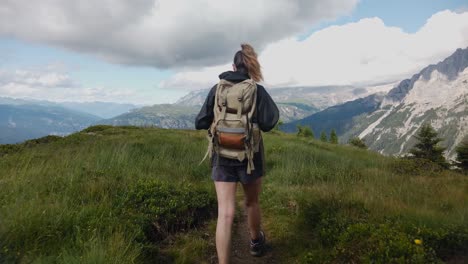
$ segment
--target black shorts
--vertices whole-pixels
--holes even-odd
[[[247,174],[247,166],[227,166],[219,165],[212,167],[212,172],[211,177],[214,181],[229,182],[237,182],[239,181],[244,184],[252,182],[259,178],[263,176],[262,174],[262,170],[252,170],[251,174]]]

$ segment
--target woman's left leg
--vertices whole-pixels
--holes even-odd
[[[216,246],[218,255],[218,259],[220,264],[229,263],[230,252],[231,242],[231,233],[235,212],[235,196],[236,192],[237,182],[227,182],[215,181],[215,186],[217,195],[218,205],[218,215],[216,231]]]
[[[246,184],[242,184],[244,190],[245,196],[245,206],[247,211],[249,232],[252,240],[257,239],[260,237],[261,216],[261,212],[259,204],[259,195],[261,191],[262,176],[254,181]]]

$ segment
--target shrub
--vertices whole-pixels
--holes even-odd
[[[338,238],[348,225],[362,221],[368,217],[368,210],[364,208],[363,203],[351,202],[342,202],[341,199],[335,198],[331,198],[329,199],[321,199],[308,204],[305,206],[304,215],[305,220],[308,227],[316,231],[317,237],[320,243],[325,246],[333,246]]]
[[[412,227],[413,230],[408,231],[418,235],[426,246],[432,248],[440,259],[446,261],[452,258],[463,257],[464,259],[468,259],[468,226],[450,226],[446,227],[441,227],[434,229],[429,228],[425,227]]]
[[[334,260],[340,263],[436,263],[437,259],[431,248],[427,248],[417,240],[388,224],[375,225],[367,223],[359,223],[348,226],[340,236],[336,242]]]
[[[28,140],[23,142],[22,144],[27,147],[30,147],[39,144],[45,144],[61,140],[62,139],[63,139],[62,137],[54,135],[48,135],[40,138]]]
[[[81,132],[87,133],[94,132],[98,132],[103,131],[110,128],[113,128],[113,126],[109,125],[94,125],[96,126],[91,126],[87,128],[82,130]]]
[[[311,128],[307,126],[303,126],[297,125],[298,130],[297,134],[298,136],[309,137],[314,138],[315,137],[313,132]]]
[[[8,154],[14,153],[20,151],[23,147],[22,145],[18,144],[6,144],[4,145],[0,145],[0,157],[1,157]]]
[[[41,144],[45,144],[61,140],[63,138],[59,136],[53,135],[48,135],[43,137],[24,141],[25,142],[14,144],[10,144],[0,145],[0,157],[4,156],[5,155],[18,152],[27,147],[27,148],[35,146]]]
[[[122,213],[131,225],[136,224],[142,233],[139,238],[141,240],[145,240],[154,241],[162,239],[170,233],[188,229],[202,222],[206,219],[211,216],[211,212],[215,209],[216,201],[214,197],[205,190],[189,185],[179,185],[171,184],[153,179],[140,180],[124,194],[122,206]]]
[[[370,213],[362,203],[345,201],[334,197],[307,203],[304,207],[303,213],[305,228],[314,234],[318,244],[312,245],[314,249],[306,253],[302,259],[304,263],[439,263],[454,257],[466,257],[468,241],[468,231],[466,227],[434,228],[421,227],[407,222],[403,222],[398,218],[389,218],[381,219],[380,223],[371,217]]]
[[[409,175],[413,176],[422,175],[435,175],[441,172],[444,168],[438,164],[426,159],[402,157],[403,158],[397,158],[390,164],[392,171],[402,175]]]
[[[364,149],[367,149],[368,148],[363,139],[362,139],[358,137],[354,137],[354,138],[349,139],[348,144],[349,144],[356,147]]]

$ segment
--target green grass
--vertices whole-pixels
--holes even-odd
[[[36,140],[25,144],[0,146],[0,263],[151,263],[155,262],[208,263],[213,251],[214,228],[216,201],[209,167],[206,163],[198,166],[206,150],[205,132],[199,131],[169,130],[150,128],[95,126],[61,139]],[[325,263],[348,262],[401,263],[405,262],[422,263],[466,259],[468,240],[468,177],[453,172],[419,169],[413,173],[399,167],[413,168],[398,160],[348,146],[336,145],[280,133],[270,133],[265,136],[267,171],[260,200],[263,212],[264,228],[280,262],[289,263]],[[414,244],[415,238],[423,241],[421,245]]]

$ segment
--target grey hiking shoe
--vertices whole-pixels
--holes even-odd
[[[251,240],[250,243],[250,254],[253,256],[258,257],[262,255],[263,254],[266,240],[265,235],[263,231],[260,231],[261,239],[257,242],[256,243]]]

